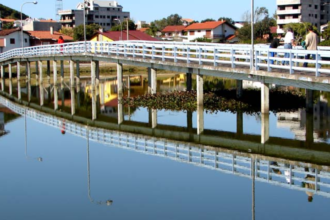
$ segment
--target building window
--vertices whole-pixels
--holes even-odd
[[[318,9],[318,5],[315,5],[315,9]]]
[[[95,18],[99,18],[99,16],[97,15],[95,15]]]
[[[299,17],[299,15],[293,15],[294,20],[295,19],[298,19]]]
[[[120,11],[120,8],[118,8],[118,11]]]
[[[97,7],[95,7],[94,10],[99,10],[99,8]]]
[[[318,17],[318,15],[316,13],[315,16],[316,20]]]
[[[107,11],[110,11],[110,8],[107,8]]]
[[[10,44],[15,44],[15,39],[14,38],[10,38]]]
[[[294,5],[293,8],[294,9],[299,9],[299,6],[298,5]]]
[[[107,23],[107,26],[110,26],[110,23]]]
[[[310,5],[309,3],[309,7],[312,7],[311,3]]]
[[[25,43],[29,42],[28,41],[27,38],[24,39]]]
[[[108,19],[110,19],[110,16],[107,16]]]

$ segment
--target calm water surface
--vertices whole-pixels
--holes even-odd
[[[313,195],[313,202],[308,201],[308,194],[303,186],[298,190],[268,183],[256,181],[254,191],[251,179],[166,158],[123,149],[111,144],[103,144],[87,140],[73,135],[69,132],[63,135],[60,130],[23,116],[16,116],[10,111],[1,108],[0,119],[5,122],[5,130],[10,132],[0,137],[0,204],[1,208],[0,217],[5,220],[30,219],[179,219],[252,219],[254,214],[256,219],[330,219],[330,196]],[[305,142],[306,138],[306,115],[303,109],[290,114],[286,113],[270,114],[270,136]],[[237,133],[237,115],[233,113],[221,112],[214,114],[204,112],[204,129]],[[112,103],[114,99],[111,90],[112,80],[104,83],[105,96],[98,106],[100,118],[116,118],[117,107]],[[328,144],[328,115],[314,113],[313,142]],[[187,113],[161,110],[157,115],[158,124],[187,127]],[[261,132],[261,120],[259,115],[243,114],[243,133],[260,136]],[[129,121],[148,123],[149,113],[147,108],[131,109],[124,108],[124,120]],[[59,106],[64,111],[70,112],[70,91],[66,90]],[[314,107],[322,106],[323,112],[328,112],[326,100],[321,98]],[[40,96],[37,87],[32,87],[33,101],[38,103]],[[48,97],[46,91],[45,96],[45,106],[53,106],[53,96]],[[166,90],[173,89],[173,85],[166,82],[161,89]],[[197,127],[195,111],[192,117],[193,128]],[[82,101],[82,110],[77,113],[83,115],[83,110],[90,111]],[[80,90],[88,92],[88,84],[82,84]],[[136,88],[135,94],[144,93],[145,87],[140,91]],[[23,86],[23,94],[28,90]],[[86,95],[83,99],[88,102]],[[181,88],[179,83],[176,87]]]

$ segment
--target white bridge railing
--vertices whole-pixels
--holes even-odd
[[[252,49],[250,45],[230,44],[183,43],[182,42],[128,41],[106,42],[79,42],[51,45],[44,45],[40,46],[15,49],[0,54],[0,62],[13,58],[42,56],[50,58],[55,55],[73,55],[88,54],[102,56],[129,58],[136,58],[143,59],[144,63],[149,60],[168,61],[170,66],[170,62],[188,64],[194,63],[194,64],[215,66],[228,65],[233,68],[246,67],[258,70],[265,67],[267,71],[271,72],[273,68],[287,70],[291,75],[295,71],[306,72],[310,72],[318,76],[322,73],[330,74],[330,50],[326,47],[320,47],[315,51],[302,50],[300,47],[290,50],[278,48],[279,49],[271,49],[266,45],[256,45],[254,49],[255,53],[252,57]],[[305,59],[306,54],[314,55],[316,60]],[[271,58],[271,52],[277,53],[277,56]],[[301,65],[306,62],[309,66],[306,68]]]
[[[28,117],[36,121],[74,135],[83,138],[112,147],[116,147],[149,155],[157,156],[214,170],[247,178],[252,178],[254,168],[255,179],[261,182],[265,182],[270,184],[288,188],[295,190],[304,191],[330,198],[330,168],[322,165],[322,169],[318,170],[309,165],[302,162],[291,166],[290,161],[280,160],[278,162],[257,158],[259,157],[232,151],[232,153],[219,149],[217,151],[209,149],[203,148],[203,146],[140,135],[136,135],[123,132],[113,131],[85,126],[71,121],[40,112],[33,109],[21,106],[10,101],[0,95],[0,103],[18,114]]]

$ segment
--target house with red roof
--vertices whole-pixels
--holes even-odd
[[[166,27],[161,31],[163,35],[163,39],[170,40],[172,40],[176,38],[181,38],[184,34],[185,33],[184,31],[186,27],[182,25],[178,25],[176,26],[168,26]]]
[[[191,24],[194,20],[189,18],[182,18],[181,20],[184,26],[187,26]]]
[[[25,47],[26,47],[30,46],[29,33],[28,33],[25,31],[23,31],[23,43],[22,40],[22,33],[20,28],[16,28],[14,29],[9,29],[1,30],[0,28],[0,53],[1,53],[14,49],[22,47],[22,42],[24,46]]]
[[[73,38],[69,36],[62,34],[56,31],[53,31],[53,29],[51,26],[50,31],[27,31],[30,35],[30,42],[31,46],[35,46],[53,44],[57,44],[59,37],[62,36],[64,40],[64,42],[72,42],[73,40]]]
[[[235,26],[230,23],[226,21],[210,21],[212,22],[196,23],[192,24],[186,27],[185,30],[187,33],[188,41],[194,41],[198,38],[204,38],[211,39],[213,43],[214,42],[224,42],[228,36],[233,35],[235,35],[235,33],[237,29]]]
[[[103,32],[101,31],[96,34],[92,37],[91,41],[98,41],[109,42],[118,41],[125,40],[123,41],[129,40],[140,41],[158,41],[157,39],[152,37],[145,33],[138,30],[129,30],[128,33],[128,40],[127,38],[127,31],[125,30],[121,31],[111,31]]]

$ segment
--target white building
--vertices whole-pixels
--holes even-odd
[[[136,29],[138,30],[144,27],[141,26],[148,24],[147,23],[146,21],[145,21],[138,21],[134,24],[136,25]]]
[[[321,25],[326,24],[330,19],[330,15],[329,13],[330,5],[326,3],[330,1],[326,0],[277,0],[277,22],[278,28],[277,33],[284,33],[283,27],[287,24],[292,23],[309,22],[313,25],[320,29]]]
[[[236,34],[235,33],[237,28],[233,25],[228,22],[224,21],[212,21],[214,22],[196,23],[195,23],[185,28],[185,30],[187,33],[188,41],[193,41],[197,38],[205,38],[210,39],[214,42],[218,42],[225,41],[227,37],[231,36]]]
[[[123,7],[116,1],[109,1],[89,0],[85,0],[86,16],[86,24],[96,24],[101,25],[104,30],[110,30],[112,26],[120,24],[116,19],[119,19],[123,23],[125,19],[130,19],[130,12],[123,12]],[[82,24],[84,20],[84,4],[80,2],[77,6],[77,9],[69,10],[63,10],[58,12],[60,16],[60,22],[62,25],[62,27],[66,27],[73,28]]]
[[[15,29],[12,29],[0,30],[0,53],[8,51],[16,48],[20,48],[22,45],[22,40],[21,29],[19,28]],[[24,31],[23,34],[23,41],[24,47],[26,47],[30,46],[29,34],[28,33]]]

